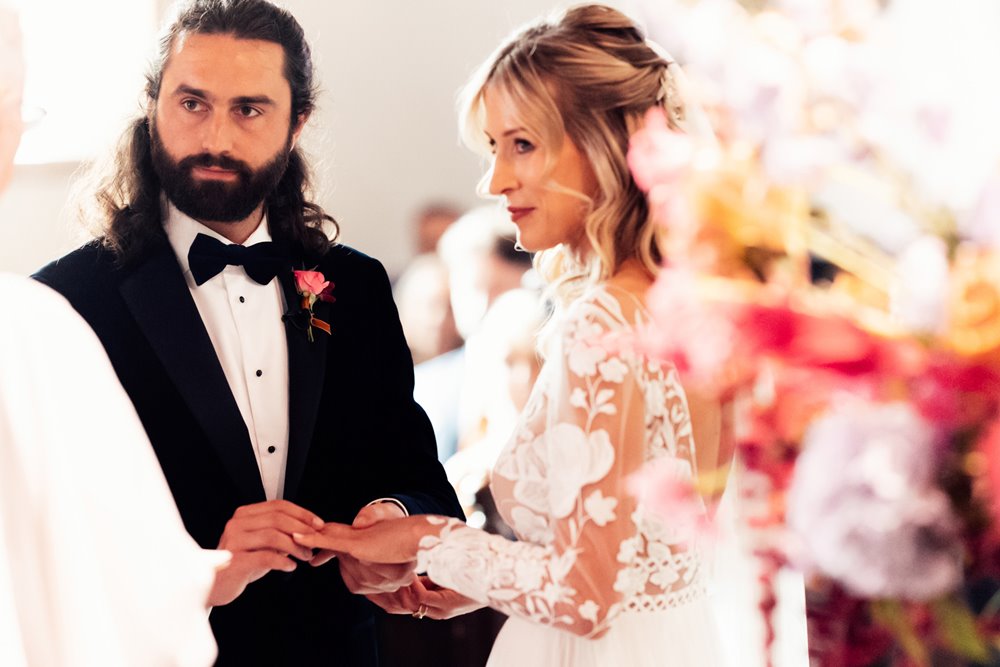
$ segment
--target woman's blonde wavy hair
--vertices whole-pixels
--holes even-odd
[[[630,136],[639,128],[646,112],[653,106],[663,106],[675,127],[683,118],[683,106],[669,71],[671,64],[628,16],[610,7],[592,4],[575,7],[522,29],[500,46],[471,78],[460,97],[460,123],[463,140],[472,149],[488,156],[490,149],[484,126],[484,95],[488,87],[507,97],[518,111],[519,120],[539,137],[551,167],[566,135],[589,161],[598,182],[598,191],[592,199],[583,193],[572,193],[588,202],[584,231],[590,247],[575,251],[563,244],[536,254],[535,267],[549,284],[557,303],[565,304],[593,284],[613,276],[627,259],[637,259],[652,277],[657,272],[661,259],[657,243],[658,227],[650,218],[647,200],[631,176],[626,159]],[[491,176],[488,172],[479,186],[482,191]],[[565,188],[553,183],[551,189],[566,192]]]

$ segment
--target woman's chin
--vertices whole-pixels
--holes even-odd
[[[555,244],[545,243],[544,239],[539,239],[530,234],[522,234],[519,229],[516,239],[516,245],[517,249],[526,252],[533,253],[545,250],[552,247]]]

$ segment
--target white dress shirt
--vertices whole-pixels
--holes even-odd
[[[226,552],[202,551],[186,531],[146,434],[95,333],[58,293],[23,277],[0,275],[0,302],[6,315],[0,330],[0,665],[7,667],[48,667],[99,666],[203,667],[212,664],[217,652],[205,609],[216,566],[229,558]]]
[[[287,343],[282,315],[285,311],[284,298],[278,278],[263,286],[249,278],[241,266],[226,266],[222,272],[198,286],[191,275],[188,259],[190,246],[199,232],[227,244],[231,242],[168,204],[165,229],[247,428],[267,499],[282,499],[286,466],[289,435],[289,380]],[[247,246],[271,240],[265,217],[243,245]]]

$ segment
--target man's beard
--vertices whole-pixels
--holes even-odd
[[[291,148],[291,134],[285,146],[269,161],[256,171],[244,162],[227,156],[204,153],[188,156],[176,162],[167,152],[161,140],[155,123],[151,121],[151,156],[153,168],[158,177],[165,195],[181,212],[198,221],[233,223],[246,219],[274,191],[287,169]],[[235,171],[237,179],[232,182],[217,180],[196,179],[191,173],[195,167],[214,167]]]

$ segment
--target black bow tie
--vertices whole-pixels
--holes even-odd
[[[263,242],[248,246],[233,244],[226,244],[212,237],[198,233],[189,250],[188,259],[190,270],[197,286],[201,285],[219,273],[228,265],[241,265],[248,276],[256,282],[263,285],[269,283],[277,274],[286,262],[274,242]]]

